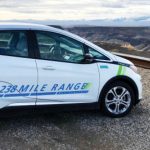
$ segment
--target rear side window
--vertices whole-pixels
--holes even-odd
[[[28,57],[28,49],[27,40],[26,33],[22,31],[0,31],[0,55],[14,56],[23,57]]]

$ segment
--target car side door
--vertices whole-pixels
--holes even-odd
[[[98,100],[99,88],[99,73],[98,68],[96,63],[85,63],[84,60],[85,51],[84,48],[84,44],[76,40],[69,37],[63,35],[50,32],[37,31],[35,32],[39,51],[39,58],[36,60],[38,69],[38,85],[40,86],[40,90],[37,94],[37,105],[44,104],[53,104],[76,103],[86,103],[95,102]]]
[[[36,95],[34,89],[36,88],[37,84],[37,71],[35,59],[31,56],[33,56],[32,51],[30,47],[31,41],[29,42],[28,36],[29,37],[28,31],[7,30],[3,31],[0,31],[0,66],[1,70],[0,77],[0,108],[7,106],[16,106],[31,105],[35,105],[36,97]]]

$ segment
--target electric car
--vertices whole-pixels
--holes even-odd
[[[141,78],[137,71],[137,69],[132,62],[117,56],[116,56],[109,52],[80,37],[66,31],[43,25],[19,23],[1,23],[0,26],[0,98],[0,109],[9,108],[15,108],[32,106],[36,108],[44,106],[49,106],[49,110],[53,108],[66,110],[67,109],[99,109],[105,114],[112,117],[121,117],[129,113],[133,106],[135,106],[142,98],[142,89]]]

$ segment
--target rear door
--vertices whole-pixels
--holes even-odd
[[[32,58],[33,55],[30,53],[32,53],[28,43],[27,32],[28,31],[0,31],[0,108],[7,106],[11,106],[30,105],[35,105],[36,97],[37,77],[37,72],[35,59]]]
[[[38,84],[40,88],[39,92],[37,94],[37,104],[52,104],[75,103],[81,103],[94,102],[98,100],[99,79],[99,75],[98,68],[96,63],[88,64],[83,63],[84,55],[85,51],[84,50],[84,45],[78,41],[68,37],[59,34],[48,32],[43,32],[37,31],[36,35],[40,54],[38,59],[36,60],[38,68]]]

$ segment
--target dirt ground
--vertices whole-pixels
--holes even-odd
[[[30,149],[39,150],[150,150],[150,70],[143,69],[139,69],[140,74],[142,75],[143,85],[144,86],[143,95],[144,98],[142,102],[135,107],[130,114],[123,118],[119,118],[115,119],[104,116],[97,111],[88,111],[57,113],[53,113],[37,115],[28,115],[15,117],[11,117],[3,119],[0,119],[0,150],[7,150],[11,149],[18,150],[26,150]]]

